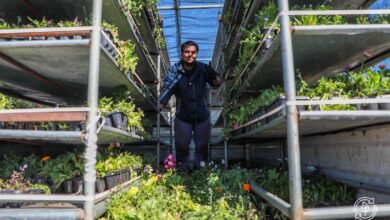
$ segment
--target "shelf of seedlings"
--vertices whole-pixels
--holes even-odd
[[[0,79],[3,83],[1,86],[3,90],[9,91],[26,96],[37,101],[53,103],[69,103],[80,104],[81,100],[85,100],[87,92],[88,78],[88,64],[89,56],[91,27],[71,27],[69,28],[16,29],[6,30],[0,32],[0,42],[1,58],[0,63],[2,72]],[[110,40],[110,35],[102,31],[101,33],[100,78],[99,82],[101,95],[113,93],[114,89],[123,86],[127,87],[132,95],[136,104],[140,107],[146,110],[154,110],[156,102],[150,92],[138,77],[137,75],[130,72],[123,73],[115,59],[118,53],[118,47]]]
[[[220,62],[219,58],[221,54],[220,51],[224,51],[224,58],[223,62],[230,65],[235,65],[236,60],[239,53],[240,42],[242,41],[244,36],[243,32],[248,30],[253,27],[254,21],[259,19],[258,11],[267,4],[267,1],[260,0],[262,1],[243,1],[239,2],[233,1],[225,1],[224,11],[221,16],[221,22],[229,27],[223,30],[219,30],[218,34],[221,35],[218,39],[216,46],[218,48],[224,48],[221,50],[215,50],[213,61]],[[309,5],[320,5],[325,3],[334,9],[353,9],[366,8],[375,1],[355,0],[347,3],[336,1],[331,1],[319,0],[317,1],[311,1]],[[295,0],[290,2],[290,6],[303,5],[308,5],[306,1]],[[262,14],[266,16],[268,14]]]
[[[217,37],[221,42],[217,44],[222,52],[214,54],[214,66],[219,66],[226,81],[225,85],[218,89],[216,100],[222,93],[223,87],[228,88],[230,100],[237,98],[244,93],[255,93],[268,84],[282,83],[282,72],[279,65],[281,65],[280,38],[275,30],[270,30],[270,26],[279,26],[273,23],[273,19],[277,16],[277,5],[263,1],[253,1],[243,6],[244,14],[238,24],[219,29]],[[383,49],[379,46],[386,43],[385,39],[380,39],[376,42],[375,35],[379,32],[381,37],[387,38],[387,30],[381,30],[381,26],[363,27],[365,26],[350,27],[356,36],[348,37],[340,41],[341,37],[347,35],[342,26],[333,27],[329,26],[324,28],[316,26],[302,27],[294,26],[293,31],[293,43],[295,60],[299,59],[296,63],[297,69],[305,68],[310,70],[305,78],[312,77],[313,81],[326,71],[332,71],[336,73],[342,70],[355,68],[362,63],[369,64],[388,56],[388,49]],[[350,1],[347,5],[334,1],[326,2],[327,6],[321,9],[349,9],[366,8],[374,1]],[[367,39],[363,41],[368,44],[366,49],[363,43],[356,51],[349,51],[344,56],[345,49],[341,54],[336,48],[342,48],[350,42],[355,47],[362,38]],[[326,3],[324,1],[316,1],[308,5],[301,1],[292,1],[290,6],[300,9],[312,9],[318,4]],[[225,7],[221,19],[223,25],[228,24],[227,19],[232,19],[230,9]],[[248,60],[252,60],[252,54],[255,54],[252,62],[246,67]],[[318,45],[312,47],[313,44],[307,44],[307,40]],[[322,54],[327,58],[321,59]],[[370,35],[368,39],[363,37]],[[259,44],[263,45],[257,48]]]
[[[26,141],[50,143],[71,144],[83,144],[86,138],[85,136],[88,108],[67,108],[55,109],[45,108],[43,109],[2,110],[0,110],[1,129],[0,139],[12,141]],[[140,142],[143,139],[139,135],[128,131],[126,114],[119,112],[99,117],[99,129],[97,134],[98,138],[98,144],[106,144],[119,142],[122,143]]]
[[[382,161],[381,149],[368,151],[348,147],[360,145],[354,142],[355,135],[362,133],[364,145],[380,146],[379,140],[383,132],[387,131],[390,123],[388,80],[388,73],[385,66],[374,66],[382,70],[375,72],[365,69],[390,56],[390,38],[387,14],[382,16],[385,20],[370,22],[375,16],[357,16],[357,12],[342,19],[339,15],[334,16],[324,13],[317,17],[313,13],[302,16],[293,16],[300,13],[304,14],[303,10],[342,10],[366,8],[375,1],[353,1],[349,2],[318,1],[319,4],[327,2],[331,5],[314,6],[317,4],[303,6],[307,1],[289,1],[291,7],[290,15],[293,56],[294,72],[310,86],[321,81],[323,76],[340,78],[340,72],[347,79],[341,83],[331,79],[317,89],[310,90],[311,94],[302,94],[297,82],[297,101],[286,102],[283,91],[279,86],[283,85],[282,52],[282,41],[279,31],[277,4],[259,2],[248,4],[240,25],[236,24],[219,31],[219,38],[227,41],[221,43],[222,54],[213,57],[215,66],[223,66],[224,70],[225,86],[229,91],[218,95],[226,96],[224,114],[227,124],[225,128],[226,139],[232,142],[230,148],[224,143],[225,159],[229,158],[227,149],[232,150],[240,144],[245,162],[272,165],[284,163],[285,158],[291,166],[295,161],[304,167],[311,164],[324,168],[323,172],[330,177],[362,189],[384,194],[387,199],[388,190],[383,190],[378,181],[371,185],[374,174],[356,169],[347,160],[354,161],[357,154],[366,159],[370,153],[375,152],[374,160],[366,160],[365,166],[375,166],[375,160]],[[260,183],[265,189],[254,184],[251,184],[253,191],[286,216],[273,215],[274,219],[286,219],[294,213],[293,207],[286,201],[295,199],[283,193],[274,193],[266,183]],[[353,218],[354,213],[346,209],[351,207],[333,207],[341,204],[326,204],[323,209],[304,208],[303,214],[305,218],[326,219]],[[298,134],[288,133],[286,105],[296,105],[298,109]],[[303,159],[294,160],[295,155],[291,156],[291,139],[287,140],[289,155],[287,159],[286,139],[288,135],[294,136],[298,135],[302,141],[300,148]],[[356,88],[365,91],[358,94],[354,91],[342,92],[347,81],[354,81]],[[388,215],[388,204],[380,204],[381,216]],[[378,179],[387,177],[386,168],[377,171]],[[297,179],[288,177],[281,187],[286,187]],[[222,19],[234,15],[229,9],[223,12]],[[372,79],[371,84],[359,84],[358,77],[361,83],[368,79]],[[360,178],[346,177],[345,173],[352,173]],[[302,179],[302,190],[306,190],[306,180]],[[272,94],[267,89],[272,85],[276,86]],[[252,8],[256,8],[253,18],[250,18]],[[219,139],[216,144],[220,144],[224,139]],[[305,201],[306,192],[301,196]],[[339,210],[339,215],[326,213],[334,213]],[[311,206],[303,202],[304,207]],[[321,88],[323,93],[317,93]],[[351,205],[352,200],[345,205]],[[291,170],[297,169],[292,165]],[[342,140],[336,138],[347,137]],[[368,130],[371,134],[366,136]],[[328,169],[334,171],[333,175]],[[326,143],[317,147],[322,142]]]
[[[5,154],[0,158],[0,162],[3,166],[0,176],[0,192],[3,200],[0,204],[1,209],[0,214],[1,218],[8,218],[12,215],[13,218],[37,218],[44,219],[63,218],[65,214],[69,216],[74,215],[73,219],[84,219],[84,214],[81,208],[81,202],[86,199],[82,196],[84,183],[82,177],[84,160],[79,151],[74,151],[54,157],[46,156],[39,157],[36,153],[23,157],[19,155],[10,153]],[[107,152],[99,152],[96,168],[98,177],[95,185],[96,193],[92,199],[95,205],[95,218],[99,217],[107,211],[107,205],[111,199],[112,194],[119,194],[125,192],[140,179],[140,170],[143,166],[142,157],[123,152],[119,152],[114,150],[107,150]],[[48,214],[38,214],[32,210],[38,211],[46,208]],[[19,214],[15,216],[15,211]]]
[[[355,129],[370,126],[390,123],[390,112],[387,105],[381,105],[383,100],[369,99],[370,104],[366,106],[366,110],[342,110],[332,111],[320,110],[320,100],[317,105],[312,105],[313,101],[309,101],[307,97],[302,97],[302,99],[297,99],[302,104],[307,104],[299,106],[299,131],[302,136],[328,133]],[[253,138],[265,139],[282,138],[287,137],[287,130],[285,105],[286,105],[284,97],[280,97],[278,100],[266,109],[262,109],[253,116],[252,120],[239,127],[234,129],[231,131],[232,139]],[[378,105],[383,106],[383,109],[378,109]],[[362,104],[355,104],[360,106]],[[371,106],[374,106],[371,110]]]
[[[333,25],[311,26],[294,26],[292,36],[295,68],[302,72],[302,77],[310,83],[312,83],[319,79],[323,74],[332,75],[347,70],[352,70],[360,67],[365,64],[374,63],[390,56],[390,29],[387,25],[375,24],[369,25]],[[240,80],[245,82],[239,84],[236,80],[237,88],[231,90],[231,97],[238,98],[244,93],[250,91],[257,91],[264,88],[268,85],[281,85],[283,81],[281,53],[281,44],[280,35],[277,35],[268,49],[260,50],[256,56],[253,69],[249,70]]]
[[[63,1],[16,2],[7,0],[2,2],[0,11],[2,15],[0,35],[0,70],[1,92],[7,95],[46,105],[75,106],[84,105],[90,84],[88,80],[92,27],[91,27],[92,1],[88,0],[71,2]],[[111,23],[102,22],[101,39],[100,43],[99,96],[108,97],[123,88],[127,93],[123,97],[130,98],[122,101],[107,99],[109,103],[126,109],[137,113],[135,117],[143,118],[143,112],[135,109],[135,106],[146,112],[157,113],[155,92],[148,84],[154,85],[157,81],[157,65],[149,53],[145,42],[154,41],[151,29],[142,32],[149,39],[145,41],[137,26],[146,22],[145,14],[133,18],[126,5],[127,1],[103,1],[103,19]],[[83,193],[83,186],[79,186],[75,194],[67,195],[60,194],[56,191],[51,195],[35,195],[12,188],[17,186],[10,180],[1,183],[0,200],[1,207],[8,207],[0,210],[0,218],[14,218],[16,211],[20,218],[55,219],[91,219],[91,209],[82,206],[93,201],[96,218],[106,212],[106,207],[111,195],[126,190],[138,179],[134,176],[130,179],[129,172],[117,171],[106,173],[100,177],[116,176],[115,184],[101,188],[96,187],[97,194],[88,197],[88,192]],[[1,137],[2,143],[18,143],[38,146],[50,143],[82,146],[87,144],[87,151],[94,147],[94,143],[86,143],[88,131],[87,121],[88,113],[92,110],[88,107],[62,108],[11,109],[1,110],[0,115]],[[126,113],[115,112],[98,117],[97,125],[96,144],[101,145],[138,142],[142,140],[138,132],[130,129],[139,126],[129,123]],[[96,184],[100,183],[98,167],[87,167],[91,162],[91,153],[85,152],[85,159],[79,165],[89,176],[94,169],[98,170],[98,178]],[[53,172],[59,168],[54,169],[46,168],[46,172],[53,171],[50,180],[65,186],[58,178],[68,177],[70,173]],[[70,162],[62,163],[53,160],[50,164],[61,166],[69,170]],[[82,174],[78,173],[77,180],[72,180],[71,184],[83,182]],[[17,167],[15,179],[26,168]],[[48,157],[43,157],[39,163],[49,163]],[[128,60],[120,63],[121,56]],[[28,204],[30,208],[20,208]],[[61,185],[55,184],[55,190]],[[83,152],[77,152],[80,157]],[[63,203],[74,204],[68,206]],[[85,181],[90,181],[86,176]]]
[[[389,75],[388,70],[385,70],[385,66],[381,66],[382,69],[375,70],[367,69],[354,72],[342,73],[332,77],[321,77],[316,84],[311,85],[306,81],[301,78],[297,82],[297,94],[296,101],[289,104],[296,104],[298,109],[299,129],[302,136],[328,133],[355,129],[369,126],[387,124],[390,122],[389,117]],[[273,86],[273,87],[263,90],[261,94],[246,101],[244,108],[237,105],[232,107],[228,113],[229,127],[233,128],[231,133],[232,139],[249,138],[261,138],[266,139],[279,138],[283,138],[287,136],[286,118],[286,103],[282,87]]]
[[[130,2],[123,0],[116,1],[103,1],[103,20],[118,27],[120,31],[119,38],[123,40],[127,40],[129,39],[136,44],[135,51],[136,54],[139,58],[139,64],[136,70],[144,82],[153,82],[157,80],[157,66],[148,52],[148,47],[155,48],[152,37],[153,35],[150,28],[145,28],[149,26],[149,24],[144,9],[139,10],[140,16],[135,17],[129,10],[127,6]],[[29,2],[29,3],[10,1],[1,2],[4,10],[4,19],[8,21],[18,22],[16,18],[27,20],[28,16],[32,18],[45,16],[51,19],[60,20],[72,20],[76,18],[83,20],[89,20],[92,12],[92,0],[86,0],[70,2],[61,0],[56,2],[51,1]]]

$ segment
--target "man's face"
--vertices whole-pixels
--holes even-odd
[[[182,52],[181,57],[181,58],[184,62],[188,64],[192,64],[196,61],[197,55],[196,47],[194,46],[186,46]]]

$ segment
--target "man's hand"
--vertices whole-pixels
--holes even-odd
[[[211,66],[211,62],[210,61],[206,68],[206,78],[207,76],[208,80],[213,81],[216,79],[218,74],[217,73]]]

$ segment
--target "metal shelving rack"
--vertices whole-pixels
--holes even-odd
[[[72,208],[37,209],[0,210],[0,218],[15,217],[16,211],[19,218],[44,219],[93,219],[103,214],[106,210],[106,204],[111,194],[128,188],[136,179],[131,180],[119,186],[99,194],[95,194],[96,169],[95,171],[97,145],[116,142],[131,143],[140,142],[142,139],[136,135],[114,128],[103,126],[98,127],[99,116],[97,107],[98,91],[101,95],[108,94],[118,86],[126,86],[130,91],[136,105],[144,110],[160,116],[156,94],[152,94],[150,86],[146,85],[145,81],[150,79],[155,84],[160,83],[160,70],[167,64],[160,60],[160,54],[156,63],[154,63],[131,15],[124,15],[118,1],[88,0],[73,2],[58,0],[55,5],[50,1],[36,3],[41,7],[56,8],[59,14],[71,12],[70,17],[78,15],[82,18],[86,10],[91,10],[89,4],[92,5],[92,27],[60,28],[50,28],[7,30],[0,30],[0,38],[20,38],[16,41],[0,41],[0,69],[1,91],[19,98],[46,104],[69,103],[73,105],[82,105],[87,97],[87,107],[4,110],[0,110],[0,121],[19,121],[26,122],[59,121],[74,122],[87,121],[86,131],[37,131],[0,129],[0,140],[85,145],[85,158],[84,195],[60,195],[56,194],[43,196],[25,195],[12,195],[0,194],[0,201],[65,202],[85,205],[83,209],[78,206]],[[137,73],[124,73],[120,71],[112,53],[118,50],[101,28],[102,16],[120,28],[122,39],[129,39],[136,43],[136,52],[140,59]],[[9,1],[3,1],[3,5],[7,11],[5,19],[11,17],[27,7],[20,7],[21,2]],[[41,39],[33,39],[35,38],[45,36]]]
[[[263,140],[270,139],[287,138],[288,159],[290,190],[290,203],[286,202],[252,182],[251,185],[254,192],[292,219],[331,219],[354,218],[355,214],[352,206],[317,208],[304,208],[302,202],[300,144],[299,135],[310,135],[329,132],[335,132],[356,127],[380,124],[388,124],[390,120],[388,110],[377,111],[373,110],[363,111],[335,111],[327,112],[298,110],[297,106],[331,104],[389,103],[390,99],[339,100],[297,101],[295,93],[295,68],[305,69],[306,79],[313,81],[317,79],[325,72],[334,74],[347,69],[353,69],[364,63],[368,65],[389,56],[389,45],[390,39],[388,25],[350,25],[312,26],[290,27],[289,16],[314,15],[332,15],[389,14],[390,10],[343,10],[321,11],[289,11],[288,0],[278,0],[279,12],[278,19],[281,24],[281,32],[273,42],[262,58],[257,58],[255,66],[246,79],[250,84],[242,83],[237,90],[230,89],[231,99],[236,99],[242,96],[244,92],[264,89],[266,85],[277,84],[283,84],[286,92],[286,101],[267,114],[254,119],[236,130],[260,121],[272,115],[273,119],[256,128],[249,131],[233,135],[232,140],[244,140],[248,138],[255,138]],[[341,57],[332,57],[335,53],[329,46],[325,46],[324,41],[332,41],[339,51],[346,45],[341,45],[355,42],[354,47],[347,46],[344,51],[348,54]],[[390,216],[390,204],[378,204],[376,216]],[[374,1],[349,1],[351,7],[356,7],[364,3],[368,5]],[[214,58],[216,67],[221,61],[226,61],[219,52]],[[316,62],[311,62],[310,58],[317,54],[319,57],[324,56],[329,58]],[[224,140],[225,160],[227,162],[227,139]],[[225,81],[231,73],[228,68],[225,72]],[[346,6],[339,1],[335,6],[342,8]],[[242,80],[242,72],[233,86]],[[364,57],[364,52],[369,52],[369,59]],[[229,88],[232,82],[225,82]],[[363,43],[353,38],[359,38]],[[279,67],[283,65],[283,72]],[[344,122],[350,124],[345,126]]]

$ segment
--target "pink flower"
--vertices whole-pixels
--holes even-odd
[[[173,169],[175,166],[175,162],[174,158],[172,154],[169,154],[165,160],[164,161],[164,168],[167,169]]]

